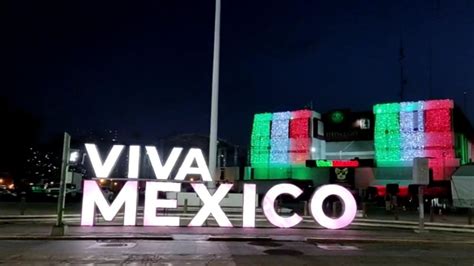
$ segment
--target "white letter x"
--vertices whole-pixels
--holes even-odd
[[[205,221],[211,213],[219,226],[224,227],[232,227],[231,223],[219,205],[220,201],[225,197],[230,190],[234,184],[221,184],[212,196],[210,194],[204,184],[191,184],[193,188],[200,198],[204,204],[197,214],[191,221],[188,226],[202,226]]]

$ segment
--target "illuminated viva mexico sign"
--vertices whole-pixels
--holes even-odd
[[[145,149],[157,181],[146,181],[143,221],[143,226],[180,226],[180,216],[157,216],[157,208],[177,208],[177,199],[158,199],[158,192],[181,192],[181,183],[188,174],[199,175],[203,181],[212,181],[210,173],[200,149],[190,149],[186,155],[173,181],[168,180],[170,174],[183,150],[182,148],[173,148],[168,158],[163,162],[154,146],[146,146]],[[112,203],[108,202],[99,186],[95,180],[84,180],[81,225],[86,226],[93,226],[96,208],[106,221],[112,221],[122,207],[124,205],[124,226],[136,226],[138,195],[138,180],[141,150],[141,146],[131,145],[128,150],[128,180]],[[309,207],[313,218],[322,226],[331,229],[337,229],[347,226],[354,220],[357,209],[356,202],[353,196],[347,189],[337,185],[323,185],[317,189],[311,198]],[[190,183],[203,205],[187,226],[202,226],[211,214],[220,227],[229,227],[233,226],[219,204],[224,199],[234,184],[221,184],[212,195],[206,186],[202,183]],[[290,228],[301,222],[303,218],[297,214],[286,217],[278,214],[275,209],[275,199],[282,194],[288,194],[296,198],[304,192],[293,184],[284,183],[273,186],[265,195],[262,202],[263,213],[270,223],[281,228]],[[125,146],[121,145],[114,145],[104,160],[102,160],[95,144],[85,144],[88,155],[97,178],[108,178]],[[242,215],[242,227],[255,227],[256,199],[256,184],[244,184],[243,188]],[[323,202],[330,194],[339,197],[344,206],[342,215],[337,218],[328,217],[323,210]]]

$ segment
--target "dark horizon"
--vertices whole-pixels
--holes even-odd
[[[222,3],[220,92],[218,137],[246,147],[249,141],[253,113],[296,110],[312,103],[314,110],[321,113],[334,109],[347,108],[357,111],[371,110],[373,103],[400,101],[400,42],[403,41],[404,54],[405,100],[452,98],[462,108],[472,123],[474,119],[470,103],[473,86],[474,38],[472,34],[474,7],[469,1],[408,1],[394,2],[344,1],[338,4],[319,1],[290,2],[286,1],[243,1]],[[124,140],[130,140],[138,134],[142,144],[174,134],[189,133],[208,134],[209,129],[214,11],[214,0],[200,1],[163,1],[109,5],[104,3],[46,3],[9,1],[3,10],[3,24],[7,26],[3,45],[5,78],[2,82],[2,94],[10,103],[32,113],[42,121],[41,137],[44,141],[63,131],[116,129]]]

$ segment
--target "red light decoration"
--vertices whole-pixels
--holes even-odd
[[[356,160],[333,160],[332,162],[332,166],[335,167],[357,167],[359,166],[359,162]]]
[[[291,162],[297,164],[303,164],[308,160],[310,159],[310,155],[309,152],[291,152],[290,155]]]
[[[453,100],[434,100],[432,101],[426,101],[424,105],[425,113],[425,119],[424,123],[425,131],[425,156],[430,158],[429,165],[432,170],[433,176],[433,180],[442,180],[446,178],[448,171],[446,171],[447,163],[452,161],[455,157],[454,146],[454,136],[452,126],[452,115],[451,110],[454,106]]]
[[[428,132],[446,132],[451,131],[451,110],[449,109],[436,109],[434,110],[426,110],[425,113],[425,131]]]
[[[381,185],[376,185],[372,187],[375,187],[377,191],[377,196],[380,197],[385,197],[386,193],[386,187]],[[409,191],[408,186],[399,186],[399,189],[398,196],[403,197],[408,197],[409,195]]]
[[[429,150],[430,148],[445,149],[452,149],[454,146],[454,137],[452,132],[429,132],[425,133],[425,149]]]
[[[299,118],[297,119],[292,119],[290,122],[290,138],[297,139],[305,138],[309,138],[309,119],[307,118]]]
[[[298,139],[290,139],[290,156],[291,162],[296,163],[304,163],[307,161],[306,160],[310,159],[310,153],[311,139],[307,138],[302,138]]]
[[[300,110],[296,111],[293,111],[291,115],[292,117],[292,119],[309,118],[313,117],[312,116],[312,111],[308,110]]]
[[[452,109],[454,108],[454,104],[453,100],[445,99],[441,100],[434,100],[424,101],[423,103],[424,107],[423,108],[424,110],[439,109]]]

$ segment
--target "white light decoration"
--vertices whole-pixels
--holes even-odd
[[[96,177],[101,178],[107,178],[110,174],[111,171],[115,165],[124,147],[123,145],[114,145],[108,155],[104,163],[102,163],[99,153],[95,144],[85,144],[86,149],[96,176]]]
[[[184,180],[187,174],[194,174],[201,175],[202,181],[212,181],[210,173],[205,161],[201,149],[192,148],[190,149],[181,166],[174,180]],[[196,161],[197,167],[192,167],[193,161]]]
[[[303,219],[300,215],[294,214],[288,217],[283,217],[278,214],[275,209],[275,202],[276,198],[282,194],[288,194],[296,198],[304,192],[302,190],[293,184],[283,183],[274,186],[268,191],[264,197],[262,204],[263,211],[265,216],[270,223],[278,227],[283,228],[289,228],[294,226],[300,223]]]
[[[424,157],[425,155],[424,149],[425,139],[425,132],[414,132],[408,133],[404,132],[406,133],[401,133],[401,161],[411,161],[417,157]]]
[[[249,227],[251,228],[255,227],[255,223],[256,201],[256,185],[254,184],[244,184],[243,193],[243,216],[242,220],[243,222],[242,226],[245,227]]]
[[[144,214],[144,218],[143,220],[144,226],[180,226],[180,218],[171,216],[161,217],[157,217],[156,214],[157,208],[177,208],[177,199],[157,199],[158,191],[169,192],[180,192],[181,188],[181,183],[161,182],[147,182],[146,185],[145,195]]]
[[[316,191],[313,195],[310,202],[310,207],[311,213],[314,219],[322,226],[329,229],[339,229],[345,227],[351,223],[354,219],[356,215],[357,209],[357,205],[355,200],[352,194],[345,188],[341,186],[337,185],[324,185],[319,188]],[[343,213],[340,217],[335,219],[329,217],[324,213],[323,208],[323,202],[329,195],[334,195],[340,198],[342,202],[343,206]]]
[[[273,114],[272,118],[271,131],[271,140],[270,163],[273,164],[288,164],[289,158],[288,151],[290,142],[289,141],[289,121],[291,118],[291,112],[279,112]]]
[[[275,118],[272,122],[271,133],[271,138],[288,138],[289,123],[289,119],[283,120],[275,120]]]
[[[272,151],[270,155],[270,163],[273,164],[288,164],[289,157],[288,152],[278,151]]]
[[[128,178],[133,181],[126,182],[113,202],[109,202],[96,180],[85,180],[83,184],[83,196],[81,216],[81,225],[88,226],[93,226],[96,219],[95,212],[97,208],[106,221],[112,221],[121,209],[124,208],[124,219],[123,224],[127,226],[136,226],[136,221],[138,198],[138,181],[141,151],[141,146],[132,145],[129,149],[129,161]],[[311,199],[310,204],[311,213],[316,221],[326,228],[337,229],[348,225],[354,218],[357,207],[354,198],[347,189],[337,185],[326,185],[317,190]],[[177,208],[177,199],[161,199],[157,197],[159,191],[180,193],[181,189],[181,182],[146,182],[143,221],[144,226],[180,226],[180,220],[179,216],[157,216],[157,208]],[[232,227],[232,224],[220,206],[220,202],[225,198],[233,186],[232,184],[221,184],[213,194],[208,190],[204,183],[192,183],[191,185],[202,203],[201,208],[190,222],[188,226],[202,226],[209,216],[213,215],[219,227]],[[302,217],[297,214],[293,214],[288,217],[279,215],[275,209],[275,201],[282,194],[288,194],[296,198],[304,192],[295,185],[284,183],[273,186],[265,195],[262,202],[263,213],[270,223],[278,227],[285,228],[293,227],[302,221]],[[114,145],[103,163],[95,144],[86,144],[86,149],[97,177],[102,185],[107,179],[125,146]],[[203,181],[212,181],[210,174],[201,151],[197,149],[190,149],[176,175],[175,180],[184,180],[188,174],[201,175]],[[439,158],[455,159],[454,150],[446,148],[452,143],[454,138],[451,132],[436,131],[434,125],[427,138],[433,143],[427,146],[435,149],[426,149],[427,155]],[[164,180],[168,178],[182,151],[182,147],[173,149],[164,164],[160,158],[156,148],[152,146],[145,146],[157,179]],[[243,190],[242,219],[242,227],[247,228],[255,227],[257,189],[255,184],[244,184]],[[327,217],[322,210],[322,202],[330,195],[336,195],[341,199],[344,205],[344,213],[340,218],[334,219]],[[299,139],[298,145],[293,145],[292,151],[297,151],[295,155],[303,157],[305,153],[299,151],[300,146],[305,146],[304,139]],[[275,167],[271,174],[277,176],[284,167]],[[438,170],[439,161],[430,161],[430,167]],[[401,132],[405,134],[414,134],[419,132]],[[444,124],[439,127],[444,129]]]
[[[221,184],[217,189],[213,195],[211,196],[208,190],[204,184],[191,183],[191,185],[202,201],[203,205],[199,211],[191,221],[188,226],[202,226],[206,220],[208,216],[212,214],[215,219],[217,223],[220,227],[232,227],[231,223],[219,205],[220,201],[225,197],[232,187],[232,184]]]
[[[271,150],[288,152],[288,150],[290,142],[289,138],[272,138],[271,141],[271,146],[272,146]]]
[[[423,111],[424,104],[423,100],[416,102],[404,102],[400,103],[400,147],[401,151],[400,158],[401,161],[411,161],[417,157],[425,157],[424,147],[426,140],[425,141],[424,124],[424,109]]]
[[[103,193],[96,181],[92,180],[84,180],[82,209],[81,218],[81,226],[92,226],[94,225],[96,205],[105,221],[112,221],[123,205],[125,205],[124,216],[124,226],[134,226],[136,223],[137,202],[138,194],[137,190],[138,186],[138,181],[127,181],[113,202],[109,206],[109,202],[105,198]]]
[[[291,116],[291,112],[287,111],[288,112],[279,112],[273,113],[272,118],[272,120],[290,120],[292,115]]]
[[[290,142],[288,138],[272,138],[271,141],[270,163],[275,164],[287,164],[289,159],[288,152],[289,144]]]
[[[130,146],[129,147],[129,163],[128,178],[138,178],[139,173],[140,157],[140,146],[136,145],[132,145]]]
[[[152,146],[146,146],[145,148],[151,163],[156,179],[162,180],[166,180],[169,176],[181,153],[183,149],[176,147],[172,149],[171,153],[166,161],[164,165],[163,165],[158,153],[156,147]]]

